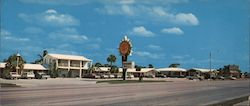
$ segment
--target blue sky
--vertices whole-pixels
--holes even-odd
[[[243,71],[249,70],[249,4],[249,0],[156,0],[52,0],[1,0],[1,41],[0,58],[1,60],[18,51],[29,63],[38,58],[37,54],[41,54],[43,50],[48,50],[49,53],[56,53],[82,55],[93,60],[95,62],[107,63],[106,59],[108,55],[112,54],[116,55],[118,59],[116,64],[120,66],[121,60],[118,51],[118,45],[122,38],[126,35],[131,39],[133,46],[133,54],[128,59],[134,61],[139,65],[147,66],[148,64],[152,64],[156,67],[166,67],[173,63],[180,63],[182,68],[190,68],[194,67],[205,68],[209,68],[209,53],[212,52],[212,68],[219,68],[229,64],[235,64],[239,65]]]

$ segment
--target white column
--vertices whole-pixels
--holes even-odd
[[[70,60],[68,60],[68,67],[67,68],[69,73],[70,69]],[[70,77],[72,76],[67,76]]]
[[[56,59],[56,69],[58,69],[58,59]]]
[[[82,78],[82,61],[80,61],[80,72],[79,77]]]

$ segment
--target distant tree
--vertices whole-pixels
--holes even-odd
[[[150,65],[149,63],[148,68],[154,68],[154,67],[151,63]]]
[[[102,66],[107,67],[111,67],[111,65],[109,64],[105,64]]]
[[[116,61],[116,56],[111,54],[112,55],[109,55],[108,59],[107,57],[107,62],[111,63],[110,64],[111,67],[113,62],[114,64]]]
[[[37,59],[32,63],[37,64],[42,64],[43,60],[43,57],[47,55],[48,53],[47,49],[46,51],[45,49],[42,54],[38,54],[39,59]]]
[[[88,68],[87,73],[92,73],[95,69],[94,70],[94,66],[93,64],[90,68],[89,66],[89,70]]]
[[[180,66],[180,64],[178,63],[173,63],[175,64],[170,64],[169,67],[172,68],[176,68]]]
[[[103,65],[101,63],[97,62],[97,64],[96,62],[94,66],[97,67],[101,67]]]
[[[118,73],[119,72],[119,68],[116,66],[112,66],[110,70],[111,73]]]
[[[21,74],[21,70],[22,72],[24,67],[24,63],[26,63],[26,62],[23,58],[22,56],[17,56],[20,54],[16,53],[18,54],[13,54],[8,57],[8,59],[5,59],[5,63],[6,62],[3,74],[4,78],[5,77],[9,76],[10,73],[8,72],[16,71],[17,67],[19,68],[18,70],[18,74]]]
[[[57,70],[56,67],[56,63],[54,61],[54,63],[50,65],[52,66],[51,69],[50,68],[49,73],[51,77],[51,78],[55,78],[59,76],[58,68]]]
[[[136,71],[140,71],[141,69],[142,67],[143,69],[143,66],[137,65],[135,65],[135,67]]]

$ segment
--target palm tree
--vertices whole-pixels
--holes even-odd
[[[178,63],[173,63],[175,64],[170,64],[169,67],[172,68],[176,68],[180,66],[180,64]]]
[[[108,59],[107,57],[107,62],[111,63],[110,64],[111,67],[113,62],[114,64],[116,61],[116,56],[111,54],[112,55],[109,55]]]
[[[96,62],[94,66],[97,67],[101,67],[103,65],[101,63],[97,62],[97,64]]]
[[[24,63],[25,63],[27,62],[23,59],[24,58],[20,56],[18,52],[17,54],[10,55],[7,60],[3,61],[5,62],[6,62],[6,63],[4,71],[4,76],[7,77],[10,73],[8,72],[13,72],[17,71],[18,74],[22,74],[21,73],[24,67]]]
[[[35,62],[32,63],[36,64],[42,64],[43,60],[43,57],[47,55],[48,53],[47,49],[46,51],[45,49],[42,54],[38,54],[39,58],[40,59],[36,59]]]
[[[154,68],[154,67],[151,63],[150,65],[149,63],[148,68]]]

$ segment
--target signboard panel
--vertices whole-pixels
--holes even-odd
[[[132,61],[128,62],[123,62],[123,68],[126,69],[130,68],[134,68],[135,66],[134,62],[130,62]]]

